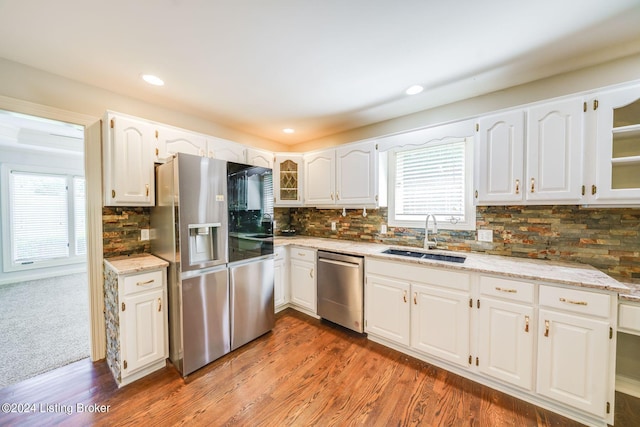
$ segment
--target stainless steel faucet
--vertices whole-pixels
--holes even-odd
[[[425,227],[424,249],[428,249],[432,247],[437,247],[437,241],[435,235],[437,232],[437,222],[436,217],[432,214],[426,214]],[[429,232],[428,228],[429,222],[430,217],[433,218],[433,230],[434,236],[433,241],[429,241]]]

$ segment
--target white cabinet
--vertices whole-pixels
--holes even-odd
[[[365,289],[365,329],[367,333],[373,334],[402,345],[409,346],[410,342],[410,286],[409,282],[373,274],[367,274]]]
[[[470,335],[469,323],[470,319],[469,292],[460,290],[417,284],[411,284],[412,297],[411,318],[411,347],[436,357],[461,366],[468,366]],[[428,269],[422,277],[430,277]]]
[[[613,424],[614,374],[612,370],[611,356],[615,350],[614,334],[609,318],[612,303],[609,295],[577,290],[540,286],[540,304],[538,328],[537,381],[537,392],[540,394],[606,420],[609,424]]]
[[[106,112],[103,140],[103,189],[105,206],[153,206],[155,202],[154,179],[154,160],[153,155],[155,144],[154,128],[150,123],[123,115],[117,115],[111,112]]]
[[[290,206],[301,206],[303,203],[302,189],[303,191],[303,159],[302,154],[276,154],[274,168],[274,186],[275,206],[281,207]]]
[[[219,138],[209,137],[207,139],[207,149],[208,157],[224,160],[237,163],[246,163],[246,148],[239,144]]]
[[[476,153],[476,191],[475,196],[476,204],[500,203],[501,204],[523,201],[524,133],[524,113],[521,109],[480,118],[478,125],[478,149]]]
[[[274,154],[268,151],[251,148],[246,148],[246,163],[254,166],[258,166],[273,169],[274,165]]]
[[[510,384],[529,390],[533,389],[534,365],[534,347],[536,327],[534,313],[534,285],[529,283],[482,275],[480,279],[480,302],[475,305],[479,308],[478,321],[478,370],[484,374]]]
[[[326,206],[330,205],[347,206],[377,206],[378,201],[377,160],[377,150],[376,145],[373,141],[351,144],[335,149],[304,154],[305,178],[304,182],[305,194],[305,204],[313,206]]]
[[[526,173],[526,199],[532,201],[555,201],[567,203],[579,203],[582,199],[583,174],[584,112],[584,106],[582,96],[565,100],[551,102],[531,107],[527,110]]]
[[[274,301],[275,311],[277,312],[285,308],[290,301],[289,290],[289,260],[287,247],[277,246],[274,249]]]
[[[207,141],[205,136],[175,128],[164,126],[155,126],[155,134],[157,139],[156,162],[165,162],[178,153],[183,153],[201,156],[206,156],[207,152]]]
[[[597,124],[597,135],[595,155],[595,167],[596,173],[595,182],[591,188],[592,193],[598,202],[607,203],[629,203],[640,204],[640,85],[634,85],[600,94],[594,102]]]
[[[310,313],[315,314],[317,310],[316,275],[315,276],[316,264],[316,251],[295,246],[290,248],[290,275],[291,297],[291,303],[305,310]]]
[[[168,355],[168,320],[166,280],[166,262],[150,255],[140,255],[127,258],[116,258],[105,261],[105,321],[107,329],[107,362],[119,386],[125,385],[165,366]]]

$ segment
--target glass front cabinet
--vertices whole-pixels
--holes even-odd
[[[303,202],[302,191],[302,164],[303,158],[301,154],[277,154],[275,159],[274,172],[274,184],[275,206],[279,206],[283,207],[290,206],[301,206]]]
[[[640,84],[604,93],[598,96],[595,107],[597,117],[596,180],[597,186],[591,188],[592,195],[606,203],[618,201],[625,202],[636,201],[640,204]]]

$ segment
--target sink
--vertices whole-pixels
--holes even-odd
[[[452,255],[437,253],[428,253],[416,251],[399,249],[392,249],[394,248],[383,251],[382,253],[387,254],[420,259],[427,259],[441,261],[461,263],[465,262],[466,257],[462,256]]]

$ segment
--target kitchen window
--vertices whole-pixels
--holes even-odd
[[[426,215],[430,213],[436,216],[439,229],[475,230],[475,208],[472,197],[473,179],[473,155],[471,138],[433,142],[419,147],[392,149],[389,154],[389,226],[423,228],[425,224]]]
[[[84,177],[76,174],[59,173],[37,168],[11,167],[4,165],[3,170],[3,254],[5,271],[13,271],[83,262],[86,257],[85,194]]]

